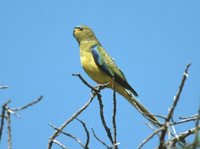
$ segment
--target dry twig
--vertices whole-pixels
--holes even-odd
[[[7,130],[8,136],[7,141],[8,145],[8,149],[12,149],[12,142],[11,129],[11,120],[10,113],[7,109],[6,114],[7,112],[6,116],[7,115],[6,119],[7,121]]]
[[[93,100],[97,94],[96,91],[94,94],[93,92],[88,102],[84,105],[75,113],[61,125],[53,134],[49,139],[48,145],[48,149],[52,149],[51,148],[53,144],[53,141],[61,132],[67,125],[71,122],[80,114],[88,107]]]
[[[97,95],[99,95],[100,90],[102,90],[105,86],[107,84],[103,85],[105,84],[100,85],[97,89],[93,88],[86,80],[84,80],[80,74],[73,74],[73,76],[76,76],[80,78],[82,82],[90,88],[92,89],[92,93],[88,102],[85,104],[76,112],[68,119],[57,129],[49,139],[47,148],[50,149],[52,148],[53,142],[53,141],[60,133],[65,127],[82,113],[90,104]]]
[[[113,126],[113,130],[114,134],[113,132],[113,138],[114,138],[113,142],[115,146],[114,145],[114,149],[118,149],[118,146],[116,145],[117,143],[117,135],[116,122],[116,118],[117,106],[116,95],[115,86],[115,82],[113,81],[114,82],[113,85],[114,86],[113,89],[114,87],[113,94],[113,113],[112,120]]]
[[[102,124],[104,128],[111,143],[112,144],[114,144],[113,138],[109,127],[107,125],[104,115],[104,106],[102,101],[101,96],[99,93],[97,96],[98,98],[100,110],[100,116]]]
[[[77,137],[69,133],[65,132],[62,130],[61,130],[53,125],[54,124],[48,123],[51,127],[63,134],[73,139],[83,148],[84,148],[84,146],[81,140]],[[53,142],[54,144],[54,140],[55,140],[54,138]]]
[[[197,128],[195,128],[197,127],[193,128],[181,133],[175,137],[171,140],[167,141],[165,144],[166,146],[170,144],[173,145],[174,145],[181,140],[185,140],[185,138],[189,136],[194,134]],[[198,129],[200,129],[200,126],[198,126]]]
[[[24,106],[17,108],[13,108],[9,110],[14,111],[15,111],[15,112],[23,110],[37,103],[43,99],[43,96],[40,96],[40,97],[33,101],[29,103]]]
[[[2,135],[4,124],[4,119],[6,118],[5,114],[6,114],[7,105],[12,101],[10,100],[8,100],[8,101],[4,103],[2,107],[1,118],[0,132],[0,140],[1,142]]]
[[[56,140],[52,141],[63,149],[67,149],[62,143]]]
[[[140,149],[150,140],[157,134],[164,129],[163,128],[162,126],[161,128],[157,129],[144,140],[142,142],[138,147],[138,149]]]
[[[92,132],[94,136],[97,140],[98,141],[107,148],[110,148],[108,145],[97,136],[93,128],[92,127]]]
[[[161,133],[160,140],[159,149],[165,149],[166,147],[165,148],[164,143],[165,135],[166,135],[169,123],[169,122],[173,115],[173,113],[178,102],[180,98],[180,96],[182,92],[185,82],[188,76],[188,70],[191,64],[189,64],[185,67],[187,68],[185,69],[181,83],[179,87],[179,89],[175,97],[174,96],[174,101],[172,106],[169,111],[168,115],[163,126],[163,129]]]
[[[7,89],[9,87],[5,85],[1,85],[0,88],[1,89]]]
[[[27,105],[20,108],[13,108],[13,109],[8,107],[8,105],[11,101],[12,100],[8,100],[5,104],[3,104],[2,108],[1,119],[0,134],[0,142],[1,140],[2,135],[4,124],[4,119],[6,119],[7,123],[7,131],[8,137],[7,139],[8,149],[12,149],[12,140],[11,125],[11,114],[15,114],[15,111],[19,111],[29,107],[38,102],[41,100],[43,96],[40,96],[37,100],[37,102],[35,101],[34,101],[29,104],[27,104]]]
[[[75,119],[78,120],[82,125],[86,133],[86,139],[87,137],[86,142],[84,146],[85,149],[89,149],[89,147],[88,147],[90,139],[90,135],[85,123],[86,122],[84,122],[81,120],[77,118]]]
[[[199,133],[199,125],[200,111],[200,105],[198,111],[198,116],[196,122],[195,126],[196,124],[195,134],[195,138],[193,144],[193,148],[195,149],[199,143],[199,137],[198,139]]]

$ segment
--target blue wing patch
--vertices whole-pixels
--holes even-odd
[[[136,96],[138,96],[137,92],[130,86],[126,80],[126,78],[125,80],[120,77],[119,75],[108,68],[104,60],[104,59],[99,52],[99,45],[95,44],[97,45],[94,45],[91,49],[92,54],[96,64],[98,65],[101,70],[112,78],[114,78],[116,82],[120,84],[126,88],[132,91],[132,93]],[[120,69],[119,71],[121,72],[124,77],[125,79],[125,77],[123,73],[123,71],[122,73]]]
[[[95,62],[102,70],[104,72],[109,75],[109,76],[114,77],[113,73],[110,71],[106,65],[106,63],[105,63],[103,58],[100,54],[98,49],[98,45],[94,45],[91,50],[92,52],[92,54],[94,58]]]

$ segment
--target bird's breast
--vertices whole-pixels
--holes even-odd
[[[97,66],[93,57],[91,50],[80,50],[80,57],[82,66],[87,74],[95,81],[100,84],[107,83],[111,81],[111,77],[107,76],[99,67],[100,66]]]

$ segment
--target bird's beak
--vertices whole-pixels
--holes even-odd
[[[73,34],[74,38],[75,37],[77,33],[81,31],[82,30],[78,27],[74,27]]]

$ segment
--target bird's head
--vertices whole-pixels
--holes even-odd
[[[78,26],[74,27],[73,34],[74,38],[75,37],[79,44],[83,41],[87,41],[96,40],[96,37],[92,30],[88,27],[83,25]]]

